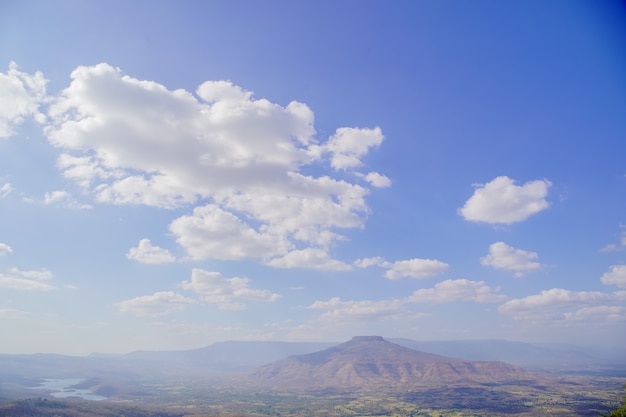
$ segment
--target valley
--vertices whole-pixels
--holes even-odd
[[[433,352],[424,352],[377,337],[356,337],[348,342],[326,345],[284,344],[275,354],[260,342],[239,342],[229,355],[223,346],[202,351],[137,353],[112,357],[67,357],[56,355],[0,355],[0,417],[38,416],[49,417],[113,416],[172,417],[195,416],[250,417],[257,416],[305,417],[384,416],[392,417],[497,416],[537,417],[542,416],[598,416],[620,405],[626,380],[626,368],[618,362],[599,364],[595,373],[587,362],[569,372],[536,372],[503,362],[453,358]],[[236,357],[246,351],[250,352],[238,367]],[[610,372],[602,371],[616,363]],[[254,347],[259,347],[256,360]],[[270,359],[270,363],[256,364]]]

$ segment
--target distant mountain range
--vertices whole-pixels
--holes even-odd
[[[117,378],[155,377],[173,375],[201,377],[240,374],[291,356],[311,354],[337,345],[337,343],[247,341],[227,341],[215,343],[200,349],[177,351],[139,351],[121,355],[110,355],[94,354],[84,357],[44,354],[22,355],[0,354],[0,381],[48,378],[78,377],[91,378],[102,374]],[[495,340],[445,341],[424,342],[407,339],[390,338],[386,341],[425,353],[468,361],[494,361],[505,362],[531,371],[580,373],[589,372],[626,376],[626,356],[621,348],[589,348],[567,345],[544,345]]]
[[[317,352],[289,357],[261,367],[247,375],[247,380],[257,386],[285,391],[347,391],[396,387],[413,388],[417,386],[444,386],[452,384],[518,382],[536,379],[536,376],[520,368],[503,362],[487,361],[471,361],[447,357],[419,351],[390,342],[379,336],[359,336],[349,341]]]

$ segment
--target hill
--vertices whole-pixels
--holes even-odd
[[[337,390],[376,389],[380,387],[402,387],[435,386],[464,383],[501,382],[509,382],[535,379],[532,374],[520,368],[502,362],[470,361],[442,356],[418,351],[387,341],[379,336],[358,336],[349,341],[321,351],[302,355],[292,356],[261,367],[248,374],[248,380],[253,385],[282,390]]]

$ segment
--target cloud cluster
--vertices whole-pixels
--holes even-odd
[[[281,295],[265,290],[254,289],[249,287],[249,279],[236,277],[232,278],[225,278],[218,272],[212,272],[196,268],[192,270],[191,280],[182,282],[181,287],[186,290],[192,291],[201,296],[203,301],[216,304],[220,309],[233,310],[245,309],[245,305],[238,300],[251,300],[273,302],[281,298]]]
[[[515,271],[515,277],[521,277],[527,272],[540,269],[543,266],[537,261],[538,257],[537,253],[514,248],[502,242],[497,242],[489,246],[489,253],[484,257],[480,259],[481,264],[485,266],[490,266],[496,269]]]
[[[0,73],[0,105],[0,138],[7,138],[14,134],[16,126],[23,122],[25,118],[33,117],[40,122],[44,121],[45,117],[39,110],[40,105],[46,100],[46,86],[47,82],[41,72],[37,72],[33,75],[19,71],[17,64],[12,61],[6,74]]]
[[[166,208],[196,205],[192,213],[173,220],[169,227],[178,242],[193,260],[258,258],[278,267],[296,266],[298,258],[305,262],[311,254],[319,257],[334,243],[342,239],[340,230],[361,227],[370,211],[364,199],[370,191],[366,186],[387,187],[392,182],[379,172],[361,173],[357,171],[368,152],[381,144],[384,138],[380,128],[340,128],[323,143],[315,139],[314,114],[305,104],[294,101],[283,107],[264,99],[255,99],[251,93],[227,81],[208,81],[200,85],[194,94],[184,90],[172,91],[155,82],[136,79],[105,63],[90,67],[79,67],[71,73],[71,84],[51,103],[45,132],[50,142],[63,150],[56,163],[65,177],[76,182],[99,201],[116,204],[138,204]],[[317,177],[303,174],[302,167],[326,162],[345,176],[348,171],[360,184],[325,175]],[[333,261],[324,263],[331,269],[344,268]]]
[[[522,221],[535,214],[549,207],[549,203],[545,200],[551,183],[545,180],[530,181],[521,186],[515,185],[515,181],[506,176],[500,176],[485,184],[478,184],[474,193],[459,210],[459,214],[466,220],[494,224],[510,224]]]
[[[131,313],[138,316],[149,317],[162,316],[186,309],[187,305],[199,302],[214,304],[221,310],[242,310],[247,307],[242,301],[251,301],[274,302],[280,299],[282,295],[265,290],[250,288],[250,279],[241,277],[225,278],[221,273],[194,268],[191,273],[191,279],[182,281],[178,286],[184,290],[192,292],[197,295],[198,299],[187,297],[172,291],[166,291],[158,292],[152,295],[140,296],[113,304],[121,313]],[[153,248],[148,240],[144,245],[144,250]]]
[[[614,265],[610,267],[609,271],[604,274],[601,278],[601,282],[606,285],[613,285],[619,288],[626,288],[626,265]]]

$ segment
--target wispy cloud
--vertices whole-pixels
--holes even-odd
[[[157,317],[167,315],[175,312],[184,310],[189,304],[193,304],[195,301],[180,294],[171,291],[157,292],[151,295],[140,296],[114,304],[121,313],[131,313],[138,316],[145,317]]]

